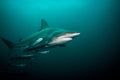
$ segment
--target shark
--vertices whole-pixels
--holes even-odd
[[[45,54],[49,52],[49,50],[53,48],[58,46],[63,47],[65,47],[67,43],[71,41],[76,37],[80,35],[80,32],[73,31],[59,28],[56,28],[50,27],[45,19],[41,19],[41,28],[37,31],[23,39],[21,39],[16,43],[14,43],[2,37],[1,38],[2,41],[6,44],[9,49],[18,48],[23,48],[23,52],[27,53],[28,52],[32,52]]]

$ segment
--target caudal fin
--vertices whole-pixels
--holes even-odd
[[[7,45],[9,49],[13,49],[14,47],[14,43],[13,43],[10,41],[3,38],[0,39]]]

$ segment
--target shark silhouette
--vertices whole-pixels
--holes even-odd
[[[49,52],[49,49],[53,48],[57,46],[65,47],[66,43],[67,43],[73,40],[73,38],[78,36],[81,34],[78,32],[76,32],[63,29],[57,28],[55,28],[49,27],[48,23],[43,19],[41,19],[41,28],[39,29],[40,30],[23,39],[21,39],[17,42],[19,43],[14,43],[6,39],[1,37],[2,41],[7,45],[9,49],[18,48],[24,48],[23,51],[24,52],[40,52],[44,54]]]

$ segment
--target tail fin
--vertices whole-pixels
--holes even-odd
[[[14,43],[13,43],[10,41],[3,38],[0,39],[7,45],[9,49],[13,49],[14,47]]]

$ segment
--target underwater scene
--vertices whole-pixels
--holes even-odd
[[[113,80],[118,77],[119,79],[120,68],[119,70],[120,61],[119,57],[120,45],[120,16],[120,0],[0,0],[0,80],[4,80],[8,78],[12,80],[14,79],[17,80],[63,80],[105,80],[113,78]]]

